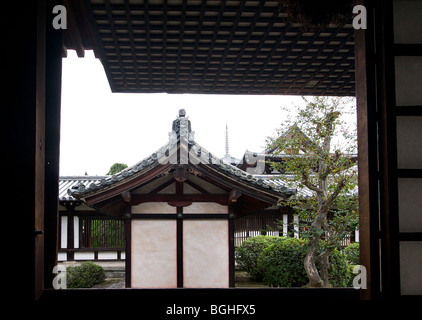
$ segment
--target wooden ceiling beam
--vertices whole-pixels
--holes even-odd
[[[84,57],[85,50],[84,47],[82,40],[80,31],[75,15],[72,4],[67,0],[62,1],[67,9],[67,15],[68,19],[67,23],[67,27],[68,28],[63,31],[69,33],[69,37],[72,41],[73,47],[68,46],[67,44],[67,49],[72,49],[76,50],[77,56],[81,58],[82,57]]]

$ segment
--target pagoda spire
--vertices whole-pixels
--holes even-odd
[[[228,130],[228,126],[226,122],[225,140],[225,154],[224,158],[229,157],[230,157],[229,152],[229,145]]]

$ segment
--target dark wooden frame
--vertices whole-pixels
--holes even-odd
[[[52,269],[56,262],[57,244],[57,218],[56,201],[58,174],[59,147],[57,139],[45,139],[44,143],[34,139],[35,131],[42,137],[48,132],[59,135],[58,127],[60,110],[59,104],[55,103],[45,109],[46,113],[37,106],[37,101],[42,104],[43,99],[54,101],[60,101],[60,91],[56,89],[52,91],[43,90],[44,84],[49,80],[60,84],[60,60],[61,52],[55,49],[61,42],[61,32],[52,30],[42,19],[46,16],[51,17],[51,8],[53,4],[61,4],[61,1],[47,1],[48,14],[37,15],[37,10],[43,10],[46,1],[25,3],[25,10],[20,10],[21,3],[12,3],[12,12],[19,12],[19,19],[4,10],[12,18],[5,20],[5,47],[14,49],[5,50],[7,63],[17,67],[12,76],[6,84],[6,112],[5,119],[9,119],[6,128],[10,134],[7,138],[7,150],[13,150],[13,161],[19,169],[7,172],[8,179],[12,184],[9,189],[13,190],[7,199],[12,203],[20,203],[22,212],[28,215],[28,219],[22,219],[24,243],[29,250],[18,253],[14,260],[22,262],[15,268],[15,273],[21,276],[13,278],[13,286],[25,288],[32,284],[30,292],[21,292],[20,296],[21,300],[32,302],[34,298],[50,302],[62,303],[72,297],[79,299],[92,299],[94,295],[93,291],[85,291],[45,290],[51,287]],[[408,240],[421,240],[421,233],[407,234],[398,234],[393,224],[397,217],[391,216],[382,224],[392,229],[379,232],[378,182],[377,159],[375,150],[378,145],[376,128],[378,117],[376,107],[375,72],[376,58],[373,51],[373,31],[381,35],[382,28],[392,24],[391,17],[388,12],[391,8],[391,1],[385,1],[387,8],[383,7],[381,1],[358,0],[356,4],[364,4],[368,10],[368,31],[356,30],[356,76],[358,108],[360,208],[361,212],[361,254],[362,262],[368,269],[369,289],[362,291],[362,298],[371,299],[379,298],[381,285],[385,288],[391,288],[384,293],[384,297],[397,296],[398,273],[384,274],[380,282],[379,239],[392,249],[390,252],[391,268],[396,268],[398,258],[395,250],[397,239]],[[346,290],[320,290],[290,289],[286,292],[291,298],[318,297],[325,299],[336,297],[342,299],[355,297],[354,291]],[[134,291],[96,291],[95,294],[100,301],[108,297],[120,297],[122,301],[135,294]],[[397,115],[409,114],[419,116],[421,112],[412,107],[392,111],[387,104],[388,115],[380,115],[389,118],[393,112]],[[392,182],[398,177],[422,176],[420,170],[397,170]],[[160,300],[161,291],[147,291],[151,302]],[[22,185],[28,186],[26,195],[28,199],[36,199],[22,203],[22,194],[16,191],[21,189]],[[389,82],[393,81],[390,71],[388,52],[384,49],[387,63],[386,78]],[[192,297],[192,291],[176,294],[186,301]],[[46,165],[44,155],[51,151],[48,163],[49,169],[43,172],[42,167]],[[378,93],[385,94],[390,85],[378,86]],[[372,10],[375,9],[378,26],[374,31]],[[392,50],[399,53],[410,49],[395,45]],[[282,290],[272,291],[270,295],[276,295],[278,301]],[[383,170],[388,174],[392,174],[391,168],[388,164]],[[43,187],[42,179],[35,181],[42,173],[45,179]],[[381,199],[384,205],[388,205],[385,194]],[[50,55],[50,59],[44,59],[46,48]],[[385,14],[387,19],[384,23],[378,24]],[[14,217],[9,224],[13,226],[16,222]],[[382,263],[385,267],[389,260],[383,260]],[[391,202],[397,204],[394,194]],[[222,298],[227,299],[229,295],[221,294]],[[35,156],[36,148],[42,151]],[[34,272],[27,272],[32,265]],[[242,299],[231,299],[241,302],[246,301]],[[391,129],[383,135],[388,137]],[[395,189],[387,187],[389,193]],[[261,291],[261,300],[264,293],[269,291]],[[35,60],[38,55],[40,64]],[[219,298],[219,302],[228,302]],[[19,20],[15,24],[11,20]],[[389,154],[387,158],[395,157]]]

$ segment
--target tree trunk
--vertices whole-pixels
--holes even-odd
[[[308,287],[328,287],[329,269],[329,261],[330,251],[324,251],[320,256],[319,252],[319,244],[321,237],[320,231],[324,229],[327,225],[327,217],[328,211],[326,208],[326,204],[321,198],[318,201],[318,208],[319,210],[316,216],[314,221],[311,226],[311,230],[314,230],[314,234],[311,240],[309,250],[304,260],[304,266],[308,276],[309,280]],[[316,268],[316,263],[319,259],[321,262],[321,271],[319,272],[317,266]]]
[[[304,266],[307,273],[309,279],[309,283],[308,286],[311,287],[323,287],[324,284],[322,280],[316,267],[316,259],[318,255],[319,238],[317,237],[316,237],[311,240],[310,249],[305,257],[304,262]]]
[[[325,250],[320,256],[321,269],[320,272],[321,279],[323,283],[323,287],[325,288],[329,286],[329,274],[330,266],[329,259],[331,252],[331,250]]]

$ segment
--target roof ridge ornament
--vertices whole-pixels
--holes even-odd
[[[181,138],[187,139],[188,143],[191,144],[194,142],[194,131],[192,131],[191,127],[191,123],[188,117],[186,117],[186,110],[182,108],[182,109],[179,110],[179,114],[177,118],[173,121],[172,126],[172,132],[169,133],[170,139],[169,143],[172,145],[177,142],[178,137],[179,138],[183,139]]]

